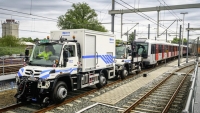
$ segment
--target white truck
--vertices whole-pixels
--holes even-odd
[[[137,54],[140,49],[140,46],[138,46],[134,45],[134,42],[130,43],[132,44],[121,43],[123,44],[116,44],[116,55],[115,64],[116,74],[116,78],[120,77],[119,76],[123,79],[128,75],[133,72],[136,72],[137,75],[141,70],[142,66],[142,56]]]
[[[115,52],[115,36],[104,32],[100,32],[84,29],[72,29],[68,30],[51,31],[50,39],[41,41],[33,48],[30,58],[26,57],[27,65],[19,70],[17,74],[16,79],[18,86],[18,91],[15,96],[19,102],[28,101],[34,101],[39,102],[43,105],[47,105],[51,102],[59,103],[63,101],[66,97],[69,91],[75,90],[94,85],[98,88],[100,88],[107,84],[107,79],[115,78],[115,66],[114,62]],[[47,57],[38,57],[38,54],[41,54],[47,47],[51,52],[51,56]],[[27,49],[25,53],[27,57],[29,53]]]

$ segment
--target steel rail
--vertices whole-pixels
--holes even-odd
[[[24,103],[18,103],[20,104],[15,104],[8,107],[7,107],[0,109],[0,113],[5,112],[9,110],[17,108],[22,106],[26,104]]]
[[[151,94],[159,87],[166,81],[176,72],[181,70],[187,67],[191,66],[192,65],[187,65],[189,66],[186,66],[182,68],[178,69],[174,71],[167,77],[155,86],[148,92],[145,94],[139,99],[129,107],[122,112],[124,113],[130,113],[131,111],[132,110],[137,106],[146,98]]]
[[[188,73],[187,72],[179,85],[175,91],[166,105],[162,112],[163,113],[167,113],[171,105],[176,97],[176,96],[180,90],[183,85],[183,84],[186,79],[186,78],[190,72],[191,72],[195,69],[191,69]]]

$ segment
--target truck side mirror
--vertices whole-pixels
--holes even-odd
[[[27,48],[25,51],[25,56],[28,56],[29,54],[29,50]]]
[[[68,50],[64,50],[63,53],[63,60],[64,64],[63,62],[64,67],[66,67],[66,62],[68,62]]]
[[[29,60],[29,50],[27,48],[25,51],[25,62]]]

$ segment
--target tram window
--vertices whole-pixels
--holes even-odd
[[[151,54],[155,54],[155,44],[152,44],[151,47]]]
[[[159,45],[159,53],[162,53],[162,45]]]

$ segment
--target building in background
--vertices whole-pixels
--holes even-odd
[[[19,22],[17,22],[13,19],[6,19],[6,22],[3,22],[2,25],[2,37],[7,35],[11,35],[17,37],[18,39],[19,35]]]

